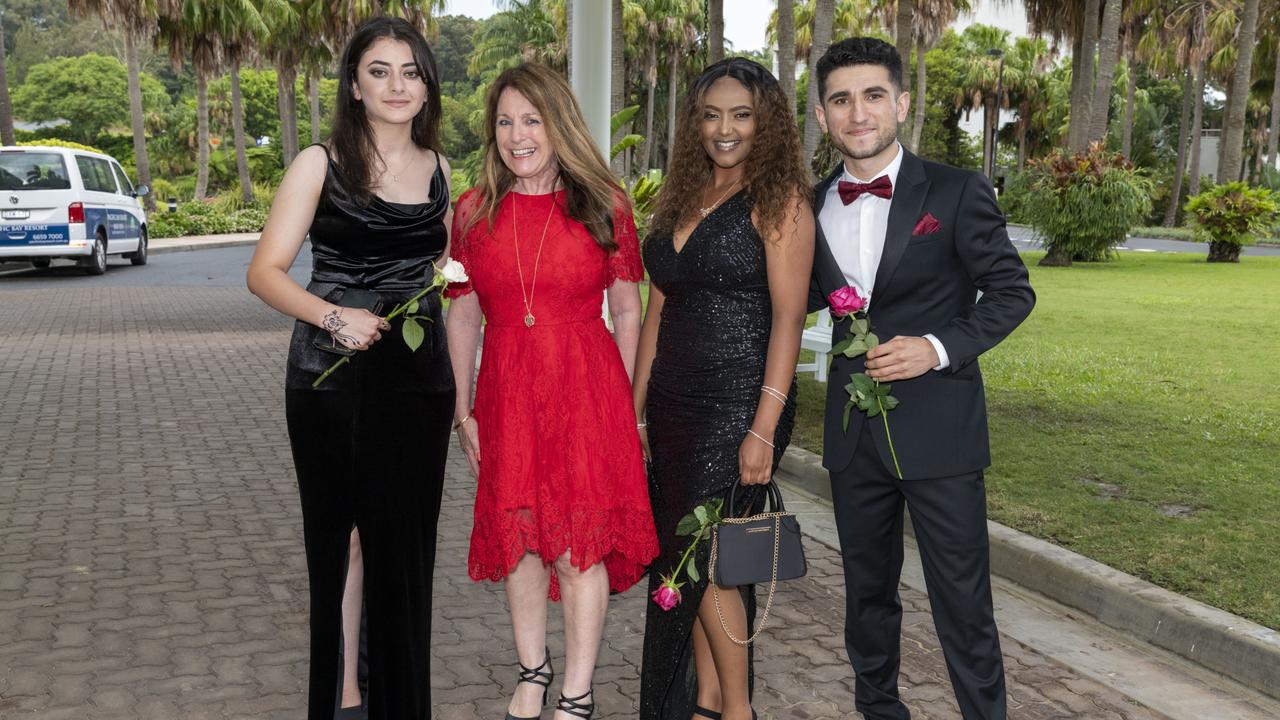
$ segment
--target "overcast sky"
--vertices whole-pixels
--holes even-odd
[[[773,0],[730,0],[726,2],[725,37],[735,48],[741,50],[754,50],[766,47],[765,32],[769,17],[777,4]],[[976,22],[995,25],[1010,30],[1015,36],[1025,34],[1026,30],[1025,10],[1020,2],[1001,2],[997,0],[977,0],[975,12],[958,20],[957,29]],[[498,11],[493,0],[447,0],[447,13],[482,18],[488,17]],[[607,0],[586,0],[593,2],[602,2]]]

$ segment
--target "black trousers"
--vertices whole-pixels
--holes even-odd
[[[984,481],[981,472],[937,479],[900,481],[880,460],[865,423],[852,462],[846,469],[830,474],[846,584],[846,648],[855,673],[855,706],[869,720],[907,720],[911,715],[898,696],[902,607],[898,591],[903,558],[904,505],[909,509],[920,551],[933,618],[957,701],[965,720],[1005,720],[1007,713],[1003,664],[992,606]]]

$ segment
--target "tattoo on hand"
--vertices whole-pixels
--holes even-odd
[[[349,324],[340,318],[341,310],[336,309],[325,315],[322,321],[322,328],[329,332],[338,342],[347,342],[353,345],[359,344],[353,336],[340,332]]]

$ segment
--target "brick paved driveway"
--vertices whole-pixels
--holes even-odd
[[[300,517],[284,427],[281,384],[289,324],[236,286],[132,287],[126,282],[88,283],[69,276],[56,287],[0,281],[0,569],[0,718],[302,718],[307,664],[306,585]],[[464,576],[472,483],[459,458],[451,460],[440,534],[432,682],[440,719],[500,718],[513,678],[513,653],[499,587],[473,584]],[[835,718],[851,716],[850,673],[839,636],[843,598],[834,552],[810,541],[811,575],[784,588],[759,651],[758,710],[772,718]],[[1005,638],[1014,718],[1155,718],[1154,714]],[[598,718],[633,717],[645,598],[637,588],[613,601],[597,684]],[[923,596],[904,590],[907,608],[902,692],[919,718],[956,718]],[[562,658],[562,645],[553,638],[552,652]]]

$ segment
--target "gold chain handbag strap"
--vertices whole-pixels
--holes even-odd
[[[713,532],[708,570],[710,584],[717,613],[722,629],[730,640],[739,646],[746,646],[755,641],[764,628],[769,616],[774,599],[778,580],[778,567],[780,536],[780,520],[783,513],[769,513],[773,515],[774,525],[774,538],[771,580],[767,603],[758,626],[748,639],[743,640],[736,637],[728,627],[724,617],[718,592],[718,587],[715,582],[715,569],[717,560],[718,544],[718,532]],[[724,522],[734,522],[734,519],[725,519]]]

